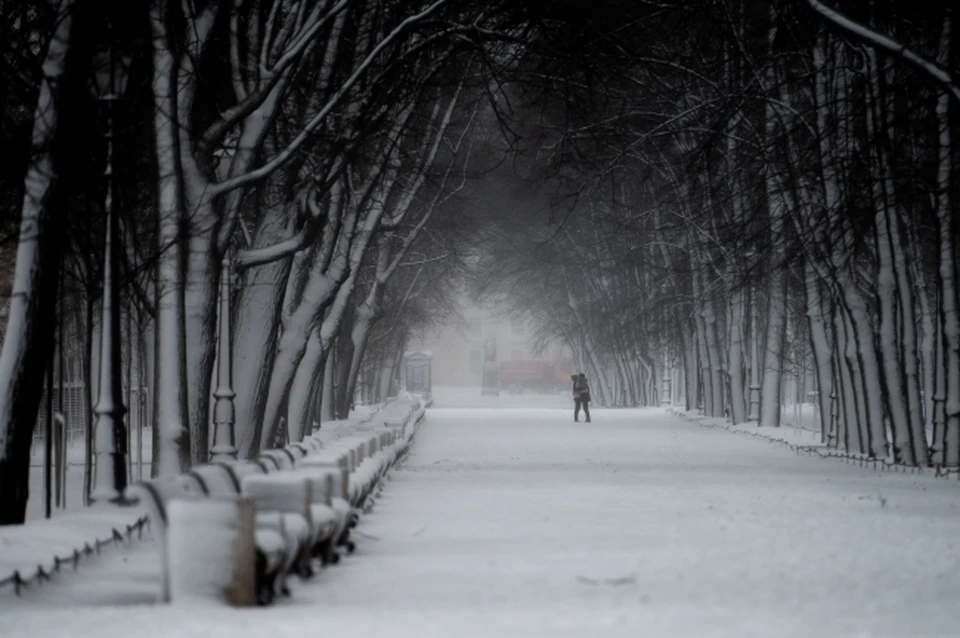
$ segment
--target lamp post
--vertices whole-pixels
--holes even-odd
[[[217,386],[213,395],[215,399],[214,412],[214,444],[210,451],[212,461],[228,461],[237,459],[234,430],[235,410],[234,399],[236,395],[232,388],[232,373],[231,314],[230,305],[234,272],[232,253],[229,249],[223,261],[221,274],[217,372]]]
[[[96,415],[95,434],[96,473],[91,498],[94,502],[123,502],[127,480],[125,456],[127,435],[124,421],[125,407],[123,403],[121,355],[121,336],[118,271],[120,242],[119,221],[113,209],[115,184],[113,174],[114,103],[125,90],[129,62],[115,55],[111,45],[112,29],[109,23],[106,28],[108,48],[94,56],[94,77],[97,97],[103,103],[106,122],[106,158],[104,176],[106,190],[104,202],[105,232],[102,295],[98,401],[94,409]]]

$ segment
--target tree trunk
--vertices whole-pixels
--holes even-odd
[[[350,335],[353,346],[349,372],[346,381],[346,395],[351,397],[355,394],[363,360],[366,351],[371,329],[373,324],[373,313],[370,308],[365,302],[356,313],[354,325]]]
[[[694,329],[688,325],[681,327],[681,337],[683,345],[683,351],[685,408],[688,412],[696,409],[697,405],[697,394],[698,390],[697,379],[697,341]]]
[[[786,325],[786,297],[782,289],[785,284],[783,275],[778,265],[769,284],[766,330],[764,341],[761,388],[760,393],[760,414],[759,425],[780,427],[780,392],[782,379],[783,353]]]
[[[199,236],[191,239],[187,257],[186,279],[183,291],[186,352],[187,421],[190,429],[190,455],[191,465],[209,462],[211,381],[216,350],[216,314],[220,259],[211,243]]]
[[[872,156],[880,174],[873,182],[874,205],[877,209],[874,220],[878,262],[877,289],[880,308],[880,322],[879,343],[887,407],[893,438],[894,462],[916,465],[926,459],[927,452],[919,396],[919,377],[917,368],[914,301],[898,214],[891,159],[885,147],[893,141],[891,106],[883,101],[884,87],[893,84],[884,77],[890,74],[890,60],[881,65],[871,49],[867,56],[870,62],[870,82],[867,92],[867,136],[874,141]]]
[[[877,293],[880,310],[879,344],[887,409],[890,416],[893,435],[894,462],[915,465],[916,459],[912,451],[906,406],[903,394],[904,387],[896,337],[896,288],[893,262],[886,230],[886,219],[876,219],[875,235],[878,252],[879,269],[877,276]],[[885,217],[882,212],[876,216]]]
[[[710,364],[708,350],[706,342],[706,334],[705,323],[702,317],[698,313],[696,321],[697,327],[697,336],[698,371],[701,381],[701,388],[699,392],[702,411],[705,416],[714,416],[712,377],[710,373]]]
[[[312,430],[312,405],[317,394],[321,392],[320,378],[325,358],[317,329],[310,334],[304,354],[297,368],[291,387],[287,410],[287,423],[292,432],[296,433],[296,440],[301,440]]]
[[[746,392],[744,386],[743,345],[744,341],[745,305],[746,297],[742,289],[738,287],[731,292],[730,308],[728,362],[729,391],[732,424],[746,423],[747,417]]]
[[[779,427],[781,411],[780,398],[783,362],[783,353],[786,323],[786,303],[784,267],[784,221],[788,213],[785,194],[774,173],[776,162],[772,156],[767,159],[764,174],[764,191],[770,223],[769,238],[770,243],[769,270],[767,285],[766,329],[764,340],[759,415],[759,425]],[[764,137],[771,156],[781,123],[780,115],[772,101],[766,101],[765,108]],[[768,45],[772,51],[777,31],[777,10],[771,5],[769,12]],[[766,73],[765,84],[770,92],[776,91],[777,79],[776,66],[771,65]]]
[[[291,386],[308,346],[308,339],[313,338],[311,332],[318,331],[321,351],[327,351],[338,329],[342,308],[359,266],[358,260],[348,270],[346,279],[335,283],[336,288],[327,288],[333,293],[322,299],[305,293],[303,298],[309,301],[298,309],[280,338],[280,344],[271,372],[270,387],[264,415],[260,442],[261,448],[274,439],[279,422],[279,418],[287,404]],[[315,326],[316,304],[319,300],[328,311],[320,325]],[[359,246],[353,246],[350,251],[362,251]],[[355,254],[350,261],[360,259]]]
[[[712,417],[716,415],[716,409],[714,405],[715,394],[713,384],[714,378],[712,372],[713,366],[710,357],[710,349],[708,341],[708,332],[709,326],[706,317],[708,301],[705,297],[702,281],[704,261],[696,252],[691,257],[692,272],[691,279],[695,312],[695,322],[699,370],[703,384],[702,397],[703,415]],[[692,251],[698,251],[691,240]]]
[[[945,344],[945,338],[942,328],[942,323],[939,316],[935,324],[936,328],[934,347],[934,379],[933,410],[931,418],[933,425],[933,430],[929,455],[929,460],[932,465],[939,466],[944,465],[946,440],[945,431],[945,417],[944,400],[946,396],[946,370],[944,364],[946,359]]]
[[[919,323],[921,334],[919,349],[921,362],[923,397],[923,423],[925,428],[933,424],[934,404],[934,399],[936,395],[935,378],[935,372],[938,364],[936,348],[936,321],[927,289],[922,286],[917,292],[917,297],[919,308]],[[929,460],[930,453],[928,449],[928,457],[924,460]],[[919,272],[914,277],[919,280]],[[913,268],[920,269],[915,264]]]
[[[338,364],[336,368],[337,390],[334,407],[337,418],[345,418],[349,413],[353,398],[349,382],[350,369],[354,354],[354,344],[351,337],[355,311],[353,304],[349,300],[342,314],[341,323],[331,344],[331,348],[337,350],[337,360]]]
[[[276,354],[271,364],[270,382],[259,441],[251,453],[255,454],[261,450],[269,448],[276,436],[280,417],[285,413],[291,386],[308,346],[308,342],[314,329],[314,323],[307,313],[299,313],[299,316],[294,317],[284,329],[279,341]]]
[[[836,366],[840,371],[841,391],[839,395],[841,410],[843,416],[842,441],[844,450],[862,453],[866,451],[866,437],[864,426],[866,420],[864,403],[861,393],[857,391],[858,366],[855,345],[849,333],[850,323],[844,312],[838,310],[834,316],[836,336]]]
[[[9,314],[0,355],[0,486],[0,525],[24,523],[29,492],[30,446],[41,399],[44,372],[52,354],[56,324],[58,282],[61,265],[65,207],[57,183],[60,163],[56,153],[61,138],[62,110],[70,49],[73,1],[63,0],[58,7],[59,21],[47,49],[42,68],[43,75],[34,115],[31,162],[27,170],[14,278],[10,299]]]
[[[820,286],[812,266],[807,259],[804,264],[807,314],[809,326],[809,337],[816,371],[818,403],[821,423],[821,441],[832,447],[836,447],[836,429],[832,417],[831,403],[834,392],[831,358],[832,347],[826,325]]]
[[[269,384],[270,366],[265,363],[274,360],[281,319],[286,283],[291,274],[291,259],[280,261],[248,269],[240,292],[232,342],[240,347],[234,347],[234,384],[236,393],[235,404],[235,426],[236,444],[241,458],[248,458],[255,447],[254,442],[257,433],[254,424],[262,418]],[[280,216],[265,212],[256,233],[256,247],[272,245],[283,237],[284,223]]]
[[[942,93],[937,104],[937,113],[939,128],[939,158],[936,209],[939,227],[938,282],[940,302],[940,317],[944,355],[939,363],[939,371],[945,384],[944,407],[943,464],[953,468],[960,467],[960,315],[957,284],[957,251],[953,240],[957,235],[951,193],[953,185],[952,138],[949,114],[949,96]],[[942,64],[947,64],[950,59],[952,28],[952,16],[948,16],[944,23],[938,59]]]
[[[154,68],[153,85],[155,110],[154,119],[158,174],[159,257],[157,263],[156,375],[154,442],[152,457],[152,473],[157,476],[174,475],[190,466],[190,435],[187,418],[187,398],[185,389],[186,359],[183,296],[184,265],[181,252],[182,210],[177,143],[178,125],[174,118],[176,98],[173,82],[176,71],[167,30],[168,15],[166,1],[156,0],[151,8]]]
[[[323,374],[321,383],[322,391],[320,408],[318,421],[321,423],[325,421],[330,421],[334,419],[333,407],[334,387],[334,373],[335,357],[332,352],[327,354],[323,363]]]
[[[882,388],[877,364],[878,360],[874,338],[874,332],[868,317],[857,310],[852,318],[857,345],[857,351],[862,377],[862,384],[861,391],[865,399],[867,422],[867,427],[870,434],[869,443],[869,452],[872,457],[883,458],[887,456],[887,433],[882,402]]]

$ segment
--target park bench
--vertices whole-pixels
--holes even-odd
[[[296,442],[289,445],[288,448],[297,455],[298,453],[300,458],[321,450],[323,446],[321,440],[308,437],[301,442]]]
[[[349,477],[348,485],[346,487],[347,499],[351,506],[355,506],[360,490],[360,484],[356,475],[355,471],[358,465],[358,457],[357,444],[344,439],[340,439],[331,443],[320,452],[309,456],[305,459],[312,459],[320,455],[332,455],[338,458],[337,462],[339,467],[344,467]]]
[[[379,459],[370,460],[371,441],[376,439],[376,435],[365,435],[342,439],[327,448],[331,450],[337,450],[342,449],[348,451],[351,457],[351,504],[358,509],[362,509],[365,500],[379,476]]]
[[[397,438],[397,459],[401,458],[406,451],[412,439],[412,431],[416,421],[411,425],[408,421],[391,419],[388,419],[384,421],[385,430],[393,432]]]
[[[331,482],[331,494],[330,505],[336,516],[335,546],[342,546],[351,553],[355,550],[355,546],[349,537],[349,529],[356,525],[357,517],[349,499],[350,476],[349,471],[348,456],[342,453],[325,450],[308,456],[301,460],[298,465],[299,469],[322,468],[330,472]],[[334,553],[330,555],[331,562],[338,562],[339,554]]]
[[[355,526],[361,510],[370,508],[367,501],[374,487],[390,465],[390,456],[380,452],[381,441],[385,441],[389,434],[380,432],[348,436],[329,443],[320,454],[341,454],[345,458],[341,465],[346,465],[350,479],[343,497],[353,510],[350,525]],[[306,457],[302,462],[319,463],[317,453]],[[347,546],[348,551],[352,551],[353,544],[344,537],[340,543]]]
[[[167,570],[168,556],[167,528],[168,522],[167,506],[174,499],[200,499],[209,494],[203,480],[194,474],[186,473],[128,485],[126,496],[131,500],[139,502],[146,510],[151,529],[160,546],[161,551],[162,571],[161,597],[165,602],[170,599],[169,582]],[[266,604],[273,600],[276,590],[283,585],[282,574],[286,559],[287,547],[282,533],[266,527],[257,527],[254,531],[255,557],[255,586],[258,603]]]
[[[287,569],[295,569],[304,577],[311,572],[309,566],[296,563],[293,558],[303,554],[304,546],[309,547],[311,555],[320,559],[324,565],[340,560],[334,548],[347,518],[340,508],[331,504],[333,491],[342,481],[339,468],[316,466],[294,467],[292,471],[313,482],[313,493],[315,497],[311,505],[311,516],[309,520],[297,516],[299,512],[281,512],[280,520],[284,523],[281,529],[274,523],[268,524],[284,533],[291,559]],[[191,469],[189,473],[200,475],[205,481],[211,493],[232,494],[242,494],[244,479],[236,473],[237,467],[247,465],[248,469],[253,470],[247,463],[215,463]],[[262,516],[268,514],[270,510],[256,503],[258,525]],[[255,471],[246,471],[242,476],[265,476]],[[328,481],[331,487],[325,486]]]
[[[246,531],[233,539],[249,539],[253,530],[254,578],[247,577],[245,591],[256,590],[256,602],[267,605],[279,593],[289,593],[285,578],[292,572],[308,578],[313,572],[314,557],[325,565],[339,560],[338,547],[354,550],[349,530],[357,524],[360,512],[370,508],[384,474],[406,453],[424,411],[419,405],[401,418],[384,421],[384,428],[351,434],[326,443],[317,435],[279,449],[266,450],[253,460],[213,463],[196,467],[180,475],[135,484],[128,488],[129,496],[142,502],[161,546],[164,564],[163,598],[169,600],[167,517],[168,505],[177,500],[175,527],[182,548],[187,548],[178,564],[179,583],[183,584],[204,571],[202,566],[191,572],[183,566],[192,561],[205,562],[205,551],[190,539],[198,538],[216,555],[229,546],[217,543],[218,533],[229,539],[234,508]],[[250,540],[244,540],[244,550],[234,552],[235,565],[243,565],[250,551]],[[194,505],[184,510],[185,505],[206,498],[211,499],[210,510]],[[211,534],[203,531],[208,520],[212,520]]]
[[[263,552],[263,556],[257,559],[264,561],[264,567],[272,577],[269,591],[258,592],[258,599],[264,604],[269,603],[276,594],[289,595],[289,589],[286,584],[286,576],[296,568],[296,560],[300,553],[300,546],[307,541],[303,525],[282,516],[279,512],[256,511],[256,529],[271,530],[283,539],[283,548],[274,547],[272,553]],[[255,463],[228,463],[218,462],[192,468],[185,473],[196,478],[207,496],[242,496],[241,483],[241,476],[252,474],[264,474],[262,466]]]
[[[282,470],[287,470],[292,468],[298,458],[291,451],[285,448],[278,449],[266,450],[260,453],[257,459],[269,465],[273,465],[271,471]]]
[[[381,479],[392,464],[392,460],[396,456],[391,450],[392,433],[382,432],[367,439],[363,444],[363,459],[356,472],[358,476],[358,481],[362,486],[362,492],[359,497],[359,506],[365,512],[370,510],[374,503],[374,489],[378,486],[382,486]]]
[[[369,500],[375,487],[378,483],[387,469],[387,457],[382,451],[381,435],[372,435],[363,444],[363,460],[357,470],[358,477],[363,487],[360,503],[366,511],[372,504]]]
[[[243,495],[251,498],[257,511],[279,511],[288,527],[295,525],[299,532],[299,549],[296,570],[302,577],[309,577],[312,573],[311,559],[315,556],[320,557],[325,564],[330,561],[334,546],[337,523],[336,513],[329,504],[332,496],[332,480],[330,471],[322,468],[302,468],[295,470],[261,475],[249,474],[241,482]]]

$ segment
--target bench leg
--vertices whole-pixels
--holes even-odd
[[[274,601],[277,573],[271,574],[267,572],[267,563],[266,558],[261,551],[257,551],[255,559],[255,585],[257,600],[257,604],[263,606],[269,605]]]
[[[312,548],[308,546],[303,548],[298,558],[293,567],[293,572],[295,573],[304,579],[309,579],[315,574],[312,565]]]
[[[344,530],[340,537],[337,540],[337,546],[341,546],[345,547],[348,553],[353,553],[356,548],[355,544],[350,538],[350,528]]]
[[[336,549],[336,539],[331,538],[318,545],[315,552],[315,556],[319,557],[322,565],[325,566],[339,563],[340,556]]]

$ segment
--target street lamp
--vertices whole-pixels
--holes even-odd
[[[116,55],[111,45],[112,31],[109,22],[106,29],[108,48],[94,55],[94,79],[97,98],[103,103],[106,122],[106,158],[104,176],[106,189],[104,201],[105,225],[98,399],[94,411],[96,415],[95,434],[96,473],[91,498],[94,502],[123,502],[127,480],[125,456],[127,435],[124,422],[125,407],[123,403],[121,352],[121,331],[118,278],[120,237],[118,219],[113,209],[115,183],[113,177],[114,102],[124,93],[130,60]]]
[[[236,395],[232,388],[231,304],[232,280],[235,275],[232,255],[229,248],[227,254],[223,261],[221,275],[217,373],[217,386],[214,392],[215,403],[214,408],[214,444],[210,451],[212,461],[228,461],[237,459],[234,430],[235,410],[234,399]]]

